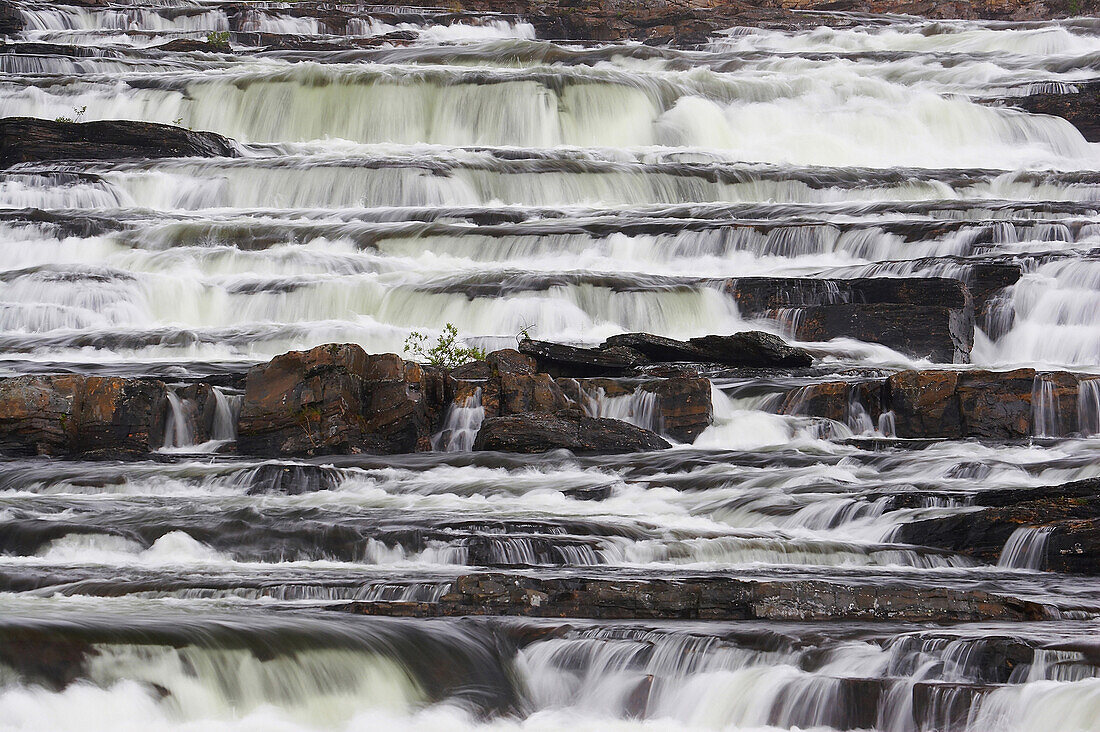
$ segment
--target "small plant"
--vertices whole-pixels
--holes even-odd
[[[206,43],[216,50],[223,51],[227,51],[231,50],[230,43],[230,33],[227,31],[211,31],[206,38]]]
[[[55,122],[64,123],[74,123],[82,121],[83,116],[87,109],[87,105],[80,107],[74,107],[72,117],[66,116],[60,116],[55,118]]]
[[[416,358],[421,359],[435,366],[450,369],[472,361],[485,359],[486,353],[482,349],[461,345],[458,340],[458,330],[454,324],[448,323],[443,329],[435,344],[429,346],[429,337],[422,333],[417,331],[412,332],[406,339],[404,349],[406,353]]]
[[[516,336],[517,346],[525,340],[531,340],[532,338],[531,332],[536,326],[533,324],[525,324],[519,331]]]

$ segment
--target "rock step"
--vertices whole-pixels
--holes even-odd
[[[304,456],[371,453],[388,454],[432,451],[432,436],[446,432],[450,415],[475,397],[489,429],[481,449],[529,452],[564,448],[587,452],[629,452],[667,448],[670,444],[652,431],[659,430],[678,440],[691,441],[712,423],[711,382],[692,372],[676,372],[667,378],[576,380],[555,381],[549,374],[537,372],[533,359],[507,349],[450,371],[407,361],[394,354],[369,354],[353,344],[329,344],[306,351],[289,352],[248,370],[238,416],[233,416],[224,387],[216,388],[205,380],[172,387],[161,379],[67,375],[41,375],[0,378],[0,453],[11,456],[46,455],[82,455],[86,457],[138,457],[165,446],[184,448],[214,439],[227,440],[235,426],[235,449],[239,454],[262,456]],[[280,491],[289,479],[275,471],[258,484]],[[600,412],[625,397],[624,422]],[[237,380],[224,377],[217,382],[235,384]]]
[[[1094,575],[1100,570],[1100,479],[1090,479],[1057,486],[983,491],[972,495],[969,502],[982,510],[922,520],[901,525],[894,536],[895,540],[956,551],[991,563],[1034,569],[1043,569],[1068,573]],[[1018,536],[1018,542],[1031,541],[1031,556],[1006,557],[1013,534],[1031,529],[1039,530],[1030,536]]]
[[[1010,371],[966,370],[906,370],[881,378],[862,379],[857,381],[828,381],[799,388],[787,393],[777,411],[784,414],[824,417],[846,423],[853,418],[853,410],[862,409],[876,425],[883,414],[891,414],[897,438],[977,439],[997,441],[1023,440],[1033,436],[1067,436],[1080,432],[1083,417],[1087,420],[1093,408],[1082,396],[1082,384],[1094,381],[1098,377],[1061,371],[1037,371],[1028,367]],[[1100,395],[1100,390],[1091,385],[1086,395]]]
[[[1014,621],[1052,618],[1051,609],[1041,604],[977,590],[876,586],[851,586],[813,580],[767,582],[720,577],[672,579],[604,579],[589,577],[550,578],[496,573],[482,573],[459,576],[437,602],[355,602],[331,608],[360,614],[412,617],[507,615],[604,619],[815,620],[908,621],[950,622],[995,620]]]
[[[130,158],[205,157],[231,157],[237,155],[232,142],[219,135],[207,132],[196,132],[175,126],[133,121],[111,120],[85,122],[10,117],[0,119],[0,167],[10,167],[19,163],[66,160],[114,160]]]

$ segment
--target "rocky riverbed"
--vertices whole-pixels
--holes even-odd
[[[0,1],[0,700],[0,730],[784,729],[969,732],[1098,730],[1100,594],[1100,156],[1094,103],[1100,35],[1094,2],[481,2],[376,6],[359,3],[75,0],[66,4]]]

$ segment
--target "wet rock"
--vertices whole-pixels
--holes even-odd
[[[1022,275],[1022,269],[1019,264],[1011,262],[978,262],[970,265],[966,279],[966,285],[973,299],[975,323],[988,324],[997,296],[1005,289],[1017,283]]]
[[[272,455],[313,455],[370,452],[397,453],[430,449],[431,412],[422,385],[425,380],[424,369],[393,354],[368,355],[358,345],[330,344],[306,351],[290,352],[251,369],[247,377],[239,424],[238,450],[245,454]]]
[[[1060,117],[1071,123],[1088,142],[1100,142],[1100,97],[1100,82],[1091,81],[1066,85],[1070,88],[1065,91],[1036,93],[1025,96],[1006,99],[1005,102],[1033,114],[1042,114]]]
[[[976,438],[993,441],[1023,440],[1033,436],[1065,436],[1075,434],[1079,428],[1078,401],[1080,378],[1068,372],[1037,372],[1031,368],[1003,372],[980,370],[910,370],[898,372],[881,381],[843,382],[824,382],[805,387],[786,396],[779,412],[826,417],[844,422],[857,402],[875,423],[884,412],[891,412],[897,437],[911,439],[941,438],[948,439]]]
[[[537,370],[537,363],[535,359],[529,356],[525,355],[514,349],[500,349],[487,355],[485,362],[491,371],[500,374],[534,374]]]
[[[611,496],[612,490],[609,484],[593,486],[583,486],[571,488],[564,490],[563,494],[575,500],[588,501],[600,501],[605,500]]]
[[[61,160],[112,160],[130,158],[146,159],[172,157],[214,157],[235,156],[235,151],[230,141],[213,133],[192,131],[174,126],[133,121],[111,120],[81,123],[30,118],[0,118],[0,166],[9,167],[18,163]]]
[[[939,363],[969,363],[973,340],[974,324],[972,312],[968,313],[938,306],[925,306],[894,304],[840,304],[828,306],[807,306],[799,308],[794,318],[794,338],[806,341],[824,341],[839,337],[847,337],[866,342],[885,345],[903,354],[918,358],[926,358]]]
[[[782,338],[760,331],[747,331],[724,336],[712,335],[690,339],[689,344],[700,352],[704,361],[735,367],[760,367],[769,368],[804,367],[812,364],[813,359],[807,350],[788,345]]]
[[[438,602],[354,602],[332,608],[361,614],[421,617],[475,615],[508,615],[604,619],[815,620],[908,621],[953,622],[987,620],[1036,620],[1050,617],[1050,611],[1041,604],[977,590],[889,585],[852,586],[815,580],[758,581],[711,575],[671,579],[603,578],[579,576],[561,577],[535,577],[497,573],[480,573],[460,576]]]
[[[687,342],[646,333],[628,333],[610,337],[602,344],[602,348],[623,347],[639,353],[652,362],[700,362],[703,357],[701,352]]]
[[[298,465],[279,464],[269,463],[245,472],[242,479],[247,486],[247,495],[281,494],[295,495],[335,489],[343,479],[341,473],[333,468],[306,464]]]
[[[899,541],[943,548],[993,563],[999,560],[1009,539],[1018,528],[1047,527],[1051,530],[1046,540],[1041,568],[1076,574],[1095,574],[1100,566],[1100,480],[1092,479],[1057,486],[983,491],[972,496],[971,502],[983,509],[904,524],[899,528],[896,537]]]
[[[646,359],[640,354],[630,349],[618,346],[606,348],[586,348],[529,339],[523,339],[519,345],[519,352],[535,359],[539,371],[548,373],[555,378],[565,377],[614,376],[627,374],[636,367],[646,363]]]
[[[485,419],[474,442],[474,450],[531,453],[539,453],[557,449],[565,449],[582,454],[612,454],[653,451],[670,447],[669,443],[654,433],[619,420],[588,417],[575,412],[560,412],[556,414],[526,413]]]
[[[37,684],[56,692],[62,690],[75,680],[85,677],[87,670],[87,660],[99,653],[92,644],[74,634],[43,629],[13,627],[0,630],[0,665],[11,669],[26,682]]]
[[[780,368],[809,366],[813,360],[812,356],[803,349],[791,346],[780,337],[759,331],[747,331],[730,335],[712,335],[681,341],[645,333],[631,333],[614,336],[604,341],[603,348],[626,348],[643,356],[650,362],[683,362],[712,363],[735,367],[769,367]]]
[[[13,36],[17,34],[23,30],[25,23],[23,16],[15,2],[5,1],[7,2],[0,2],[0,35]]]
[[[57,376],[25,376],[0,380],[0,450],[9,455],[120,454],[144,454],[158,447],[163,430],[163,404],[165,389],[163,382],[115,377],[89,377],[74,375]]]
[[[946,363],[968,363],[974,335],[974,305],[966,286],[957,280],[938,278],[867,278],[844,280],[831,280],[807,278],[737,278],[727,282],[726,289],[737,302],[743,316],[775,319],[787,324],[799,340],[820,341],[846,337],[885,345],[908,355]]]
[[[499,376],[500,391],[499,405],[499,414],[506,415],[538,412],[543,413],[552,413],[570,409],[580,409],[576,403],[567,397],[555,381],[547,373],[527,374],[504,373]]]
[[[575,403],[586,406],[589,413],[594,414],[601,399],[611,398],[634,397],[636,408],[641,409],[652,406],[656,422],[652,426],[655,431],[681,442],[693,442],[713,421],[712,390],[710,380],[696,374],[648,380],[642,379],[614,379],[604,378],[559,380],[562,390]],[[655,403],[648,405],[641,403],[637,396],[651,393],[655,398]]]

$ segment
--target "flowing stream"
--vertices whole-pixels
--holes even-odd
[[[750,320],[710,280],[735,276],[966,276],[975,261],[1018,261],[1025,275],[1002,293],[976,336],[973,365],[1100,371],[1100,153],[1067,121],[982,102],[1085,82],[1100,69],[1100,20],[1021,24],[852,19],[843,29],[730,31],[697,50],[546,42],[524,21],[495,15],[436,21],[431,12],[347,4],[339,26],[292,3],[253,3],[231,38],[235,53],[165,50],[158,45],[230,30],[230,4],[204,0],[115,1],[100,7],[21,2],[23,29],[0,54],[0,116],[147,120],[220,133],[237,141],[240,157],[20,165],[0,173],[0,361],[5,375],[61,371],[155,376],[173,384],[238,372],[288,350],[351,341],[374,353],[399,352],[411,330],[432,334],[452,322],[468,342],[488,349],[512,346],[518,333],[586,345],[635,330],[679,338],[782,326]],[[469,451],[484,414],[481,391],[453,408],[431,454],[337,460],[310,491],[265,489],[271,463],[213,453],[234,440],[240,390],[216,388],[214,432],[202,443],[188,424],[191,402],[171,391],[171,425],[158,459],[133,462],[6,459],[0,463],[0,730],[559,730],[774,729],[1007,732],[1100,730],[1100,581],[1042,571],[1043,531],[1023,527],[992,562],[894,540],[898,525],[972,510],[967,498],[988,489],[1046,486],[1100,476],[1100,379],[1081,387],[1078,432],[1058,435],[1052,384],[1036,380],[1034,443],[934,442],[917,450],[874,441],[892,435],[892,414],[874,423],[862,408],[846,424],[774,411],[774,400],[806,381],[714,381],[715,423],[694,442],[663,453],[609,458],[479,455]],[[332,608],[353,600],[437,601],[458,575],[477,569],[610,577],[707,575],[976,589],[1039,601],[1057,609],[1055,619],[1022,623],[762,622],[357,617]],[[829,369],[931,365],[883,346],[842,339],[812,345]],[[652,395],[618,396],[587,393],[588,412],[662,429]],[[270,39],[325,42],[326,51]]]

